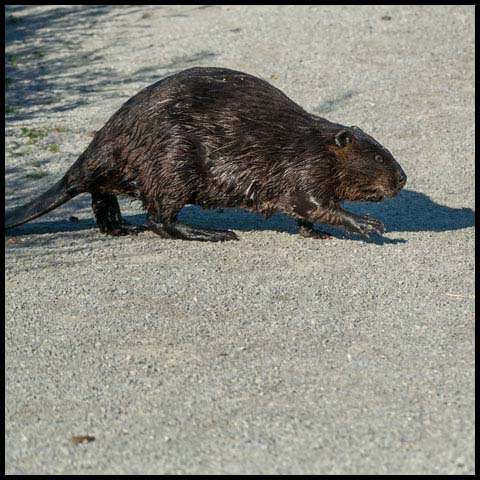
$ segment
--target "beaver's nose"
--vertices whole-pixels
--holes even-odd
[[[400,169],[396,173],[398,183],[401,189],[406,184],[407,178],[407,177],[404,171]]]

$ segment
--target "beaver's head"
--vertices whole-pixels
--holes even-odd
[[[337,181],[336,194],[339,199],[346,200],[358,200],[379,201],[386,197],[394,197],[405,185],[407,178],[405,173],[389,151],[370,136],[357,127],[353,126],[349,128],[343,128],[335,134],[332,146],[328,149],[335,154],[337,160],[335,168],[335,174]]]

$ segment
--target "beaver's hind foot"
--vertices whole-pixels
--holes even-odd
[[[147,228],[142,225],[132,224],[122,219],[120,222],[114,221],[97,220],[97,225],[100,229],[101,233],[106,233],[104,234],[115,236],[136,235],[140,232],[147,230]]]
[[[139,233],[147,230],[147,226],[135,224],[130,223],[123,219],[121,221],[116,223],[111,223],[106,226],[104,225],[100,228],[101,232],[110,235],[115,236],[136,235]]]
[[[97,225],[102,233],[114,236],[135,235],[147,229],[142,225],[131,224],[122,218],[118,202],[116,196],[111,194],[94,192],[92,195],[92,207]]]
[[[239,238],[234,232],[225,230],[212,230],[204,228],[198,228],[179,222],[164,222],[153,219],[151,216],[147,215],[147,228],[162,237],[165,238],[202,241],[207,241],[218,242],[232,240],[239,240]]]

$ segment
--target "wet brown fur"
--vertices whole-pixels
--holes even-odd
[[[404,173],[388,151],[372,138],[356,127],[346,127],[308,113],[277,89],[265,81],[248,74],[220,68],[193,68],[166,78],[146,88],[126,102],[96,134],[89,146],[67,173],[64,180],[72,193],[92,192],[95,217],[110,205],[113,217],[121,218],[114,195],[123,194],[139,198],[147,211],[147,226],[164,237],[221,240],[222,235],[212,238],[197,238],[190,233],[197,231],[189,226],[180,236],[175,228],[177,214],[185,204],[196,204],[205,207],[239,207],[269,216],[275,213],[287,213],[301,221],[333,224],[366,235],[371,230],[379,232],[380,225],[364,226],[363,231],[345,220],[345,212],[339,205],[342,200],[379,200],[385,196],[394,196],[404,185],[399,179]],[[347,144],[339,143],[335,136],[344,131]],[[112,233],[107,220],[103,231]],[[304,234],[310,229],[308,223],[301,230]],[[382,156],[382,163],[375,160],[376,154]]]

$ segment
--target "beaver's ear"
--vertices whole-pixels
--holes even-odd
[[[340,147],[344,147],[350,144],[352,140],[352,135],[350,134],[352,133],[347,130],[340,130],[335,137],[335,141],[336,145]]]

